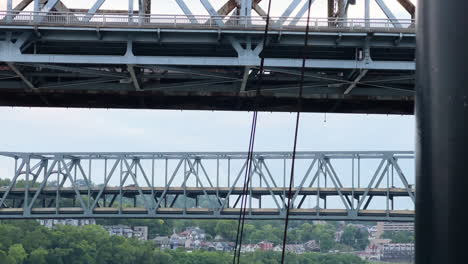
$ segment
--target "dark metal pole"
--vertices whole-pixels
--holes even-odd
[[[465,247],[467,238],[466,218],[462,217],[468,208],[468,65],[468,14],[468,0],[419,0],[417,10],[417,80],[416,113],[417,127],[416,172],[417,183],[416,214],[416,264],[467,263],[466,251]]]

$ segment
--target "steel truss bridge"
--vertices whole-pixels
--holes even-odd
[[[413,113],[415,57],[415,32],[413,19],[398,19],[383,0],[374,0],[388,18],[371,19],[369,0],[365,0],[365,17],[358,19],[347,18],[348,6],[356,3],[352,0],[315,0],[311,8],[324,1],[328,2],[328,14],[323,14],[324,19],[312,18],[309,23],[311,29],[308,46],[303,51],[308,0],[291,0],[280,17],[271,17],[267,40],[263,41],[266,13],[260,0],[230,0],[217,9],[209,0],[199,0],[207,12],[201,15],[194,14],[187,0],[175,0],[184,14],[170,15],[151,14],[151,0],[139,0],[138,10],[133,10],[133,0],[129,1],[129,10],[100,10],[105,0],[98,0],[88,9],[70,9],[59,0],[23,0],[16,7],[8,0],[6,10],[0,13],[0,94],[0,106],[43,106],[66,107],[252,110],[256,104],[261,111],[295,111],[303,54],[306,58],[303,111],[362,113],[380,113],[409,114]],[[408,0],[394,0],[400,3],[414,18],[414,5]],[[259,68],[262,56],[266,60],[263,81],[259,80]],[[255,103],[255,90],[260,86],[261,98]]]
[[[285,219],[286,196],[291,198],[291,219],[318,220],[408,221],[412,221],[414,217],[415,186],[412,174],[414,159],[413,152],[297,152],[294,182],[290,195],[288,189],[292,152],[257,152],[253,154],[252,170],[249,176],[249,188],[247,193],[243,193],[244,179],[246,172],[247,154],[235,152],[197,153],[0,153],[1,178],[12,180],[8,185],[0,187],[0,219],[79,218],[134,218],[237,219],[240,212],[240,201],[243,194],[247,200],[246,219]]]

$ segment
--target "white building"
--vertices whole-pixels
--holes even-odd
[[[133,229],[134,232],[133,237],[135,237],[139,239],[144,241],[148,240],[148,227],[146,226],[134,226]]]
[[[156,245],[157,246],[162,249],[169,249],[171,248],[170,239],[168,236],[158,236],[153,239],[153,240]]]
[[[370,237],[375,238],[377,238],[378,231],[377,226],[373,226],[368,228],[368,232],[370,236]]]
[[[144,226],[137,226],[132,229],[131,227],[123,225],[116,225],[112,226],[104,226],[104,229],[108,231],[110,235],[114,235],[121,236],[129,238],[136,238],[140,240],[147,240],[148,238],[148,227]]]
[[[378,222],[377,224],[377,228],[376,237],[381,237],[382,233],[387,231],[390,232],[405,231],[414,232],[414,223],[394,222]]]
[[[50,228],[56,227],[54,226],[58,225],[65,225],[76,226],[95,225],[97,220],[93,219],[40,219],[42,220],[38,220],[41,225]]]
[[[255,251],[260,249],[260,246],[257,244],[246,244],[241,246],[241,251],[242,253],[246,253],[255,252]]]

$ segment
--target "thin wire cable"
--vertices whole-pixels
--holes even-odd
[[[236,237],[236,242],[234,256],[233,260],[233,264],[236,264],[236,259],[239,264],[241,246],[242,242],[241,236],[241,229],[243,233],[243,221],[245,220],[245,216],[243,219],[244,207],[244,200],[246,200],[245,195],[248,190],[248,183],[249,183],[247,175],[250,175],[252,162],[251,161],[251,148],[254,143],[254,137],[256,130],[256,126],[257,116],[255,112],[252,119],[251,134],[250,133],[249,149],[247,158],[246,171],[246,175],[244,178],[244,182],[243,189],[241,195],[241,205],[238,222]]]
[[[265,58],[261,56],[260,68],[259,81],[257,85],[256,94],[254,99],[252,123],[249,144],[248,156],[247,157],[246,172],[244,178],[244,183],[243,190],[241,196],[241,205],[236,236],[236,242],[233,260],[233,264],[237,264],[240,263],[240,256],[243,237],[247,200],[248,186],[250,182],[250,177],[252,169],[253,161],[253,151],[254,147],[257,124],[258,116],[258,98],[260,94],[264,71],[264,62]],[[262,50],[264,50],[267,44],[269,27],[270,20],[271,4],[272,0],[269,0],[268,4],[268,8],[264,33],[262,45]]]
[[[281,263],[284,264],[285,262],[286,245],[288,228],[291,203],[292,189],[293,181],[294,177],[295,161],[297,147],[298,135],[300,120],[300,115],[302,108],[302,99],[304,83],[305,67],[306,62],[308,41],[309,31],[309,25],[312,0],[308,0],[308,7],[307,22],[305,36],[303,51],[303,56],[301,72],[300,83],[300,87],[297,102],[297,110],[294,140],[292,158],[291,170],[287,200],[287,204],[285,221],[283,239],[282,250]]]

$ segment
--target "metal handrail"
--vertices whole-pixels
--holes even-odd
[[[146,15],[99,13],[95,14],[82,13],[78,12],[58,12],[0,11],[0,24],[5,25],[48,25],[71,26],[105,26],[114,27],[118,26],[135,27],[184,27],[188,26],[192,27],[209,28],[228,28],[263,29],[265,25],[265,17],[254,16],[250,17],[242,16],[231,16],[227,17],[221,16],[199,15],[176,15],[154,14]],[[411,19],[377,19],[347,18],[343,19],[337,18],[311,18],[309,23],[312,28],[336,28],[359,29],[404,29],[413,28],[415,21]],[[306,18],[284,17],[271,17],[270,28],[278,30],[297,29],[305,27],[307,20]]]

